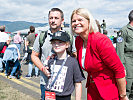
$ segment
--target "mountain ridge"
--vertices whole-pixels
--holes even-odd
[[[0,21],[0,26],[3,25],[7,26],[6,27],[6,31],[10,32],[14,32],[20,30],[27,29],[31,26],[38,27],[42,27],[47,25],[49,23],[38,23],[23,21]]]

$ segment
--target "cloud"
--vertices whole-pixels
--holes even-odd
[[[128,23],[128,17],[127,17],[130,11],[132,10],[133,0],[128,0],[128,2],[125,0],[0,0],[1,3],[0,10],[1,13],[0,20],[13,21],[23,21],[38,22],[45,23],[43,22],[48,22],[48,12],[51,8],[56,7],[57,7],[63,10],[65,17],[65,21],[69,23],[70,21],[70,17],[73,10],[80,7],[81,8],[87,8],[97,20],[101,23],[104,18],[107,23],[107,26],[110,27],[114,26],[121,27]]]

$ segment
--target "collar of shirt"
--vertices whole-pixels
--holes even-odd
[[[47,31],[48,35],[53,35],[53,34],[50,29]]]
[[[133,30],[133,25],[132,27],[129,23],[127,26],[127,27],[132,30]]]
[[[53,34],[50,29],[46,32],[48,32],[48,35],[53,35]],[[65,32],[65,30],[60,30],[63,32]]]

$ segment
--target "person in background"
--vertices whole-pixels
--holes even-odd
[[[29,67],[28,70],[28,75],[27,73],[26,78],[31,78],[32,76],[32,69],[33,63],[31,59],[31,55],[33,47],[34,42],[36,38],[35,33],[35,27],[34,26],[30,26],[30,30],[31,34],[30,32],[29,34],[26,38],[26,43],[27,47],[26,45],[28,54],[27,59],[29,63],[28,66]],[[39,69],[35,66],[35,77],[38,77],[39,74],[38,73]]]
[[[99,31],[101,34],[101,26],[98,20],[95,20]]]
[[[108,31],[106,30],[104,30],[103,34],[106,35],[108,35]]]
[[[34,44],[32,53],[31,57],[33,62],[40,70],[40,81],[41,95],[41,99],[44,100],[45,100],[45,86],[48,80],[47,76],[42,72],[42,68],[44,67],[44,63],[46,59],[51,53],[52,46],[50,42],[50,38],[51,39],[53,34],[58,31],[65,31],[61,29],[61,25],[63,24],[64,20],[64,16],[63,11],[58,8],[52,8],[49,12],[48,17],[50,29],[49,29],[46,31],[47,35],[47,36],[44,43],[43,44],[41,48],[40,49],[39,36],[41,35],[38,35],[36,39]],[[74,49],[75,45],[73,45],[72,52],[76,52],[76,48],[75,47]],[[39,55],[41,56],[41,60],[40,61]],[[40,52],[41,51],[43,52]]]
[[[26,35],[24,38],[24,51],[23,49],[24,53],[24,56],[21,62],[22,62],[27,59],[28,54],[27,50],[28,42],[26,40]],[[28,36],[30,33],[30,31],[28,31]]]
[[[133,88],[132,90],[133,84],[133,10],[131,10],[128,16],[129,20],[129,23],[125,26],[118,32],[117,33],[117,38],[116,49],[117,53],[121,60],[126,70],[126,74],[127,86],[126,84],[127,88],[127,94],[129,98],[130,99],[132,100],[133,98]]]
[[[0,72],[4,72],[2,61],[3,56],[5,51],[7,47],[10,43],[11,41],[11,37],[6,33],[5,32],[5,26],[0,26]]]
[[[77,51],[77,55],[80,66],[83,70],[87,71],[88,74],[86,86],[87,88],[87,100],[128,100],[128,98],[126,94],[126,86],[125,73],[125,69],[121,62],[111,41],[107,36],[99,32],[98,33],[98,28],[94,19],[90,12],[87,9],[83,8],[78,8],[72,12],[71,19],[71,26],[72,32],[77,34],[76,40],[75,42]]]
[[[102,30],[103,28],[103,34],[106,29],[106,23],[104,19],[103,18],[103,23],[101,25]]]
[[[20,55],[18,47],[14,44],[10,44],[5,51],[3,58],[4,59],[2,59],[5,64],[5,70],[6,68],[5,72],[5,76],[8,76],[9,70],[10,69],[12,69],[9,77],[10,79],[15,78],[17,78],[15,76],[18,74],[16,72],[18,68],[19,72],[21,67],[19,62],[20,56]],[[18,76],[17,76],[18,79],[20,77]],[[11,66],[12,65],[14,66]]]
[[[18,33],[14,36],[13,40],[15,45],[18,47],[20,53],[21,48],[21,44],[22,40],[21,35],[20,37],[21,32],[16,32]]]

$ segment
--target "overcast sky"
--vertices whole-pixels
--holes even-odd
[[[128,15],[131,10],[133,10],[133,0],[0,0],[0,21],[24,21],[35,22],[39,22],[43,23],[48,22],[48,12],[51,8],[56,7],[57,7],[63,10],[65,17],[65,21],[69,23],[70,21],[70,17],[73,10],[80,7],[81,8],[86,8],[91,12],[95,19],[97,19],[101,24],[103,19],[105,19],[106,22],[108,27],[114,26],[115,27],[122,27],[122,26],[127,24],[128,22]]]

